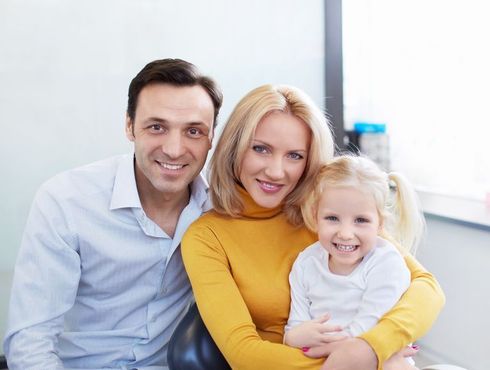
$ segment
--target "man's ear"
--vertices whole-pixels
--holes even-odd
[[[208,135],[209,150],[210,149],[212,148],[212,144],[214,136],[214,130],[216,129],[212,128],[211,129]]]
[[[132,143],[135,139],[134,134],[134,123],[132,119],[130,118],[128,114],[126,114],[126,121],[125,130],[126,136]]]

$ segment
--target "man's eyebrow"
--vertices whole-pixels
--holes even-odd
[[[153,121],[151,122],[167,123],[168,121],[162,118],[156,117],[149,117],[144,120],[146,122]]]

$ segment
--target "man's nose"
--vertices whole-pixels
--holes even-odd
[[[182,136],[180,132],[171,130],[165,135],[165,139],[162,145],[162,151],[170,158],[175,159],[183,155],[185,148],[184,138]]]

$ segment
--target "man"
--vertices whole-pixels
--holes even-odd
[[[4,347],[10,370],[40,369],[166,369],[166,352],[168,340],[187,307],[192,293],[181,259],[180,240],[186,229],[207,208],[207,186],[200,174],[210,148],[217,116],[222,103],[222,93],[213,81],[201,75],[195,66],[182,60],[166,59],[148,63],[132,81],[129,88],[126,124],[126,135],[134,144],[134,154],[112,158],[59,174],[44,184],[36,195],[25,230],[16,266],[10,304],[9,321]]]

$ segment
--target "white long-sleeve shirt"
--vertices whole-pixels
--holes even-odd
[[[380,318],[391,309],[410,285],[410,273],[401,255],[395,247],[386,240],[378,238],[376,247],[365,256],[361,262],[350,275],[346,276],[334,274],[329,270],[328,263],[329,254],[318,241],[300,253],[295,262],[290,273],[291,299],[291,308],[286,331],[302,322],[316,318],[327,313],[331,313],[331,318],[328,323],[342,326],[347,334],[351,336],[356,336],[374,327]]]
[[[174,237],[170,237],[145,215],[140,202],[134,175],[133,154],[111,158],[59,174],[42,186],[35,197],[25,230],[15,269],[10,305],[8,327],[4,343],[4,350],[11,370],[76,368],[81,369],[117,368],[122,369],[166,369],[166,347],[173,330],[184,313],[192,295],[191,288],[182,263],[180,248],[181,237],[190,224],[208,207],[205,180],[199,177],[193,182],[190,201],[180,216]]]

